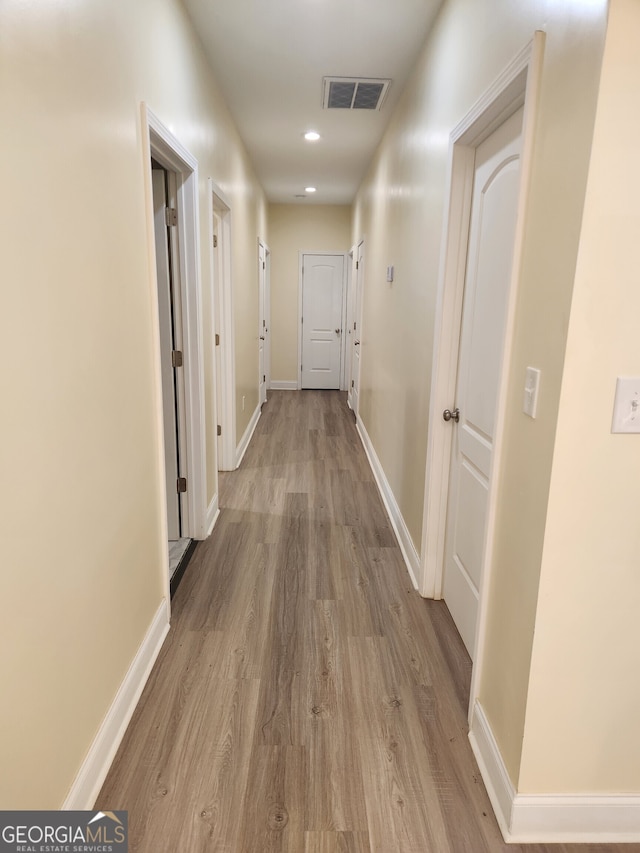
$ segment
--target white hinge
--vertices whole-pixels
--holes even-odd
[[[167,226],[177,226],[178,222],[176,209],[167,207],[165,210],[165,220]]]
[[[172,367],[183,367],[183,352],[175,350],[177,351],[172,351],[171,360],[172,358]]]
[[[216,234],[214,234],[213,237],[213,244],[214,248],[217,248],[218,246],[218,238]]]

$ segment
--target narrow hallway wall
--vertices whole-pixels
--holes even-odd
[[[15,484],[0,497],[3,526],[3,637],[0,665],[4,699],[0,711],[0,808],[60,808],[164,596],[164,550],[159,462],[161,437],[156,416],[152,299],[156,271],[149,267],[140,104],[143,100],[199,162],[201,274],[204,302],[204,353],[213,352],[210,319],[207,177],[212,176],[232,203],[238,388],[257,403],[257,372],[250,369],[257,325],[257,239],[266,229],[265,199],[182,6],[177,0],[138,0],[134,3],[8,0],[0,6],[0,110],[4,119],[0,144],[3,186],[12,214],[3,219],[3,309],[6,351],[14,354],[0,381],[5,406],[0,426],[3,482]],[[205,417],[213,419],[210,370]]]

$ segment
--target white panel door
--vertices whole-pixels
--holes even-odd
[[[154,224],[160,333],[162,393],[167,504],[168,535],[170,540],[180,539],[180,503],[176,485],[179,474],[177,417],[175,375],[175,370],[172,364],[172,353],[174,346],[173,312],[168,233],[165,215],[166,207],[166,190],[164,169],[152,169],[152,178],[154,209]]]
[[[477,148],[468,246],[454,415],[449,422],[455,431],[450,472],[444,576],[444,598],[470,655],[474,657],[481,569],[484,546],[490,470],[492,461],[495,418],[503,352],[506,313],[511,276],[519,187],[522,117],[522,108],[502,124]]]
[[[344,256],[305,254],[303,258],[302,287],[302,342],[301,387],[307,389],[340,389],[342,340]]]

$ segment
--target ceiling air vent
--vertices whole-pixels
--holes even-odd
[[[323,108],[328,109],[347,109],[380,110],[391,81],[388,79],[324,77],[323,82]]]

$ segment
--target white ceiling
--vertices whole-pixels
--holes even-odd
[[[442,0],[183,0],[207,51],[214,72],[270,202],[345,204],[351,203],[440,6]],[[323,76],[391,78],[393,82],[380,111],[323,110],[322,105],[322,80]],[[302,134],[309,129],[317,130],[323,138],[317,143],[306,143]],[[310,185],[317,186],[317,193],[302,200],[294,198]]]

